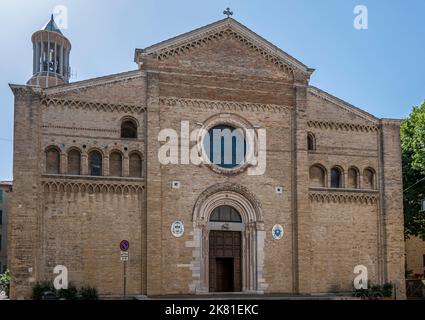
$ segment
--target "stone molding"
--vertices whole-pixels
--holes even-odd
[[[60,94],[68,92],[81,90],[85,90],[90,87],[98,86],[107,85],[119,82],[132,81],[130,80],[142,78],[146,76],[142,70],[138,69],[135,70],[113,74],[79,81],[73,82],[63,85],[45,88],[43,89],[43,93],[50,95]]]
[[[65,130],[82,131],[102,132],[109,133],[118,133],[121,131],[114,129],[103,129],[95,128],[75,127],[62,126],[50,125],[43,125],[42,128],[45,129],[61,129]]]
[[[136,49],[135,56],[135,61],[140,63],[142,57],[148,55],[160,60],[166,59],[173,56],[186,53],[195,48],[204,46],[209,42],[222,39],[226,36],[232,37],[240,41],[244,44],[251,50],[261,55],[266,59],[284,71],[288,78],[309,78],[314,71],[314,69],[309,68],[299,61],[235,20],[231,18],[227,18],[173,38],[164,41],[144,49]]]
[[[56,107],[60,106],[63,107],[67,107],[79,109],[85,109],[97,111],[112,112],[117,112],[138,114],[143,113],[146,109],[145,107],[136,105],[131,105],[117,104],[96,102],[75,100],[70,100],[54,98],[48,98],[46,97],[41,100],[41,103],[47,107]]]
[[[167,59],[174,56],[184,54],[193,49],[204,46],[209,42],[221,40],[227,37],[235,39],[241,42],[250,49],[261,55],[265,60],[271,62],[282,70],[288,79],[294,79],[295,69],[289,64],[284,61],[275,54],[259,45],[259,44],[252,41],[247,37],[229,28],[222,30],[211,30],[210,32],[206,32],[201,38],[196,39],[192,39],[184,43],[175,46],[171,48],[165,48],[157,52],[153,53],[154,57],[159,61]]]
[[[210,109],[220,111],[243,111],[264,112],[268,111],[277,112],[285,112],[293,108],[289,106],[270,104],[265,104],[246,102],[224,101],[218,100],[196,99],[185,98],[171,97],[160,97],[160,103],[164,105],[173,106],[184,106],[196,107],[206,109]]]
[[[16,95],[21,94],[39,94],[43,91],[42,90],[41,88],[37,86],[21,85],[14,84],[10,84],[9,86],[14,94]]]
[[[135,194],[142,193],[144,189],[144,185],[135,182],[131,183],[128,181],[119,182],[107,181],[71,181],[64,179],[43,179],[41,182],[45,192],[50,193],[58,192],[61,193],[86,193],[91,194],[98,193],[107,194],[105,193],[126,194]]]
[[[313,121],[311,120],[307,122],[308,127],[311,128],[329,130],[353,131],[358,132],[376,132],[378,131],[378,127],[374,125],[367,125],[361,124],[347,123],[328,121]]]
[[[200,223],[206,218],[202,216],[201,209],[206,200],[210,198],[214,194],[225,191],[228,192],[233,192],[241,195],[249,201],[253,207],[256,215],[255,221],[259,223],[263,223],[264,219],[263,218],[261,202],[257,199],[255,195],[245,187],[241,185],[228,182],[223,183],[218,183],[209,187],[200,194],[194,206],[193,212],[193,216],[192,221]]]
[[[337,191],[334,189],[325,190],[310,188],[310,192],[309,196],[311,201],[323,203],[352,203],[368,205],[372,205],[376,204],[379,198],[378,191],[374,190],[368,191],[355,191],[353,190]]]
[[[242,277],[242,292],[254,292],[261,293],[267,288],[268,284],[263,276],[264,266],[264,242],[265,236],[263,216],[259,207],[259,203],[248,189],[240,185],[229,183],[220,183],[210,187],[200,194],[193,209],[193,240],[185,245],[192,248],[192,255],[194,258],[192,261],[192,274],[193,280],[190,286],[191,291],[195,293],[205,293],[209,291],[209,237],[211,224],[209,222],[209,218],[212,211],[219,206],[228,205],[232,206],[240,213],[242,220],[242,240],[245,246],[241,256],[242,270],[244,270]]]

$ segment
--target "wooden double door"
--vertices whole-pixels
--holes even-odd
[[[241,259],[242,249],[241,232],[227,231],[210,231],[209,238],[209,292],[237,292],[241,291],[242,284],[241,281]]]

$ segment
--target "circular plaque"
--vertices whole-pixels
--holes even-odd
[[[272,234],[274,239],[279,240],[283,237],[284,233],[283,227],[281,225],[277,224],[273,227],[272,232]]]
[[[173,235],[173,236],[178,238],[182,236],[183,236],[184,232],[184,226],[182,222],[180,221],[175,221],[171,226],[171,232]]]

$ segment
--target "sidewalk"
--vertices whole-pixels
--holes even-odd
[[[249,295],[245,294],[207,294],[203,295],[178,295],[156,296],[138,296],[134,299],[141,300],[360,300],[360,298],[354,297],[350,295],[339,295],[335,294],[303,296],[299,296],[280,294]]]

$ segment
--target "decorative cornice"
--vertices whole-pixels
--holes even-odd
[[[323,203],[355,203],[360,204],[371,205],[376,204],[379,197],[377,191],[365,192],[340,192],[333,190],[325,190],[321,191],[312,189],[311,188],[309,196],[311,201]]]
[[[135,61],[140,63],[140,58],[147,55],[151,55],[159,60],[163,60],[175,55],[179,55],[187,52],[191,50],[205,45],[206,43],[222,39],[226,36],[230,36],[240,41],[250,49],[263,56],[264,58],[282,69],[289,78],[294,78],[295,75],[303,74],[306,79],[315,71],[272,44],[232,18],[227,18],[173,38],[144,49],[136,49],[135,56]]]
[[[52,95],[64,93],[71,91],[79,90],[84,89],[91,87],[109,84],[118,82],[127,81],[134,79],[141,78],[146,76],[143,70],[138,69],[134,70],[115,74],[84,80],[47,88],[43,89],[43,92],[48,95]]]
[[[223,39],[226,37],[235,39],[239,41],[249,48],[262,55],[264,59],[274,64],[280,68],[289,79],[293,79],[295,71],[292,66],[289,65],[267,50],[249,40],[248,38],[234,31],[230,29],[221,30],[213,33],[206,34],[203,38],[188,42],[180,45],[173,48],[164,48],[159,52],[152,55],[159,61],[167,59],[176,55],[184,54],[188,52],[193,49],[204,46],[206,43],[215,41]]]
[[[386,126],[391,126],[400,127],[403,121],[404,120],[398,119],[394,119],[384,118],[380,120],[380,124]]]
[[[352,105],[347,102],[332,95],[320,89],[313,86],[309,86],[308,89],[309,93],[318,98],[324,100],[333,104],[353,114],[362,118],[375,124],[377,123],[379,119],[365,111]]]
[[[45,192],[52,193],[58,192],[59,193],[86,193],[90,194],[99,193],[134,194],[143,192],[144,186],[139,183],[135,183],[123,182],[121,183],[105,181],[95,181],[91,182],[83,181],[74,181],[54,179],[48,179],[41,182]]]
[[[65,130],[82,131],[101,132],[114,133],[118,133],[119,131],[120,130],[112,129],[104,129],[92,128],[74,127],[61,126],[49,125],[43,125],[42,128],[46,128],[59,129]]]
[[[328,121],[313,121],[309,120],[307,124],[309,128],[321,129],[336,130],[350,131],[363,132],[374,132],[378,131],[378,126],[374,125],[368,125],[349,123],[336,122]]]
[[[40,87],[36,86],[25,85],[9,84],[9,86],[14,94],[33,94],[40,95],[42,91],[42,90]]]
[[[257,198],[254,193],[244,186],[238,184],[227,182],[223,183],[218,183],[209,187],[201,193],[197,199],[193,209],[194,215],[194,221],[197,219],[195,218],[199,212],[202,205],[209,197],[219,192],[225,191],[226,192],[234,192],[239,194],[246,198],[250,202],[254,209],[256,213],[258,222],[263,222],[262,207],[261,202]]]
[[[172,97],[160,97],[160,103],[165,105],[172,106],[186,106],[223,111],[254,111],[263,112],[267,111],[278,112],[285,112],[292,108],[289,106],[269,104],[265,104],[246,102],[224,101],[217,100],[195,99]]]
[[[147,109],[143,106],[131,105],[117,104],[96,102],[75,100],[69,100],[45,97],[40,102],[48,107],[57,107],[57,106],[74,108],[81,109],[85,109],[99,111],[111,112],[134,113],[134,114],[138,113],[142,113]]]

